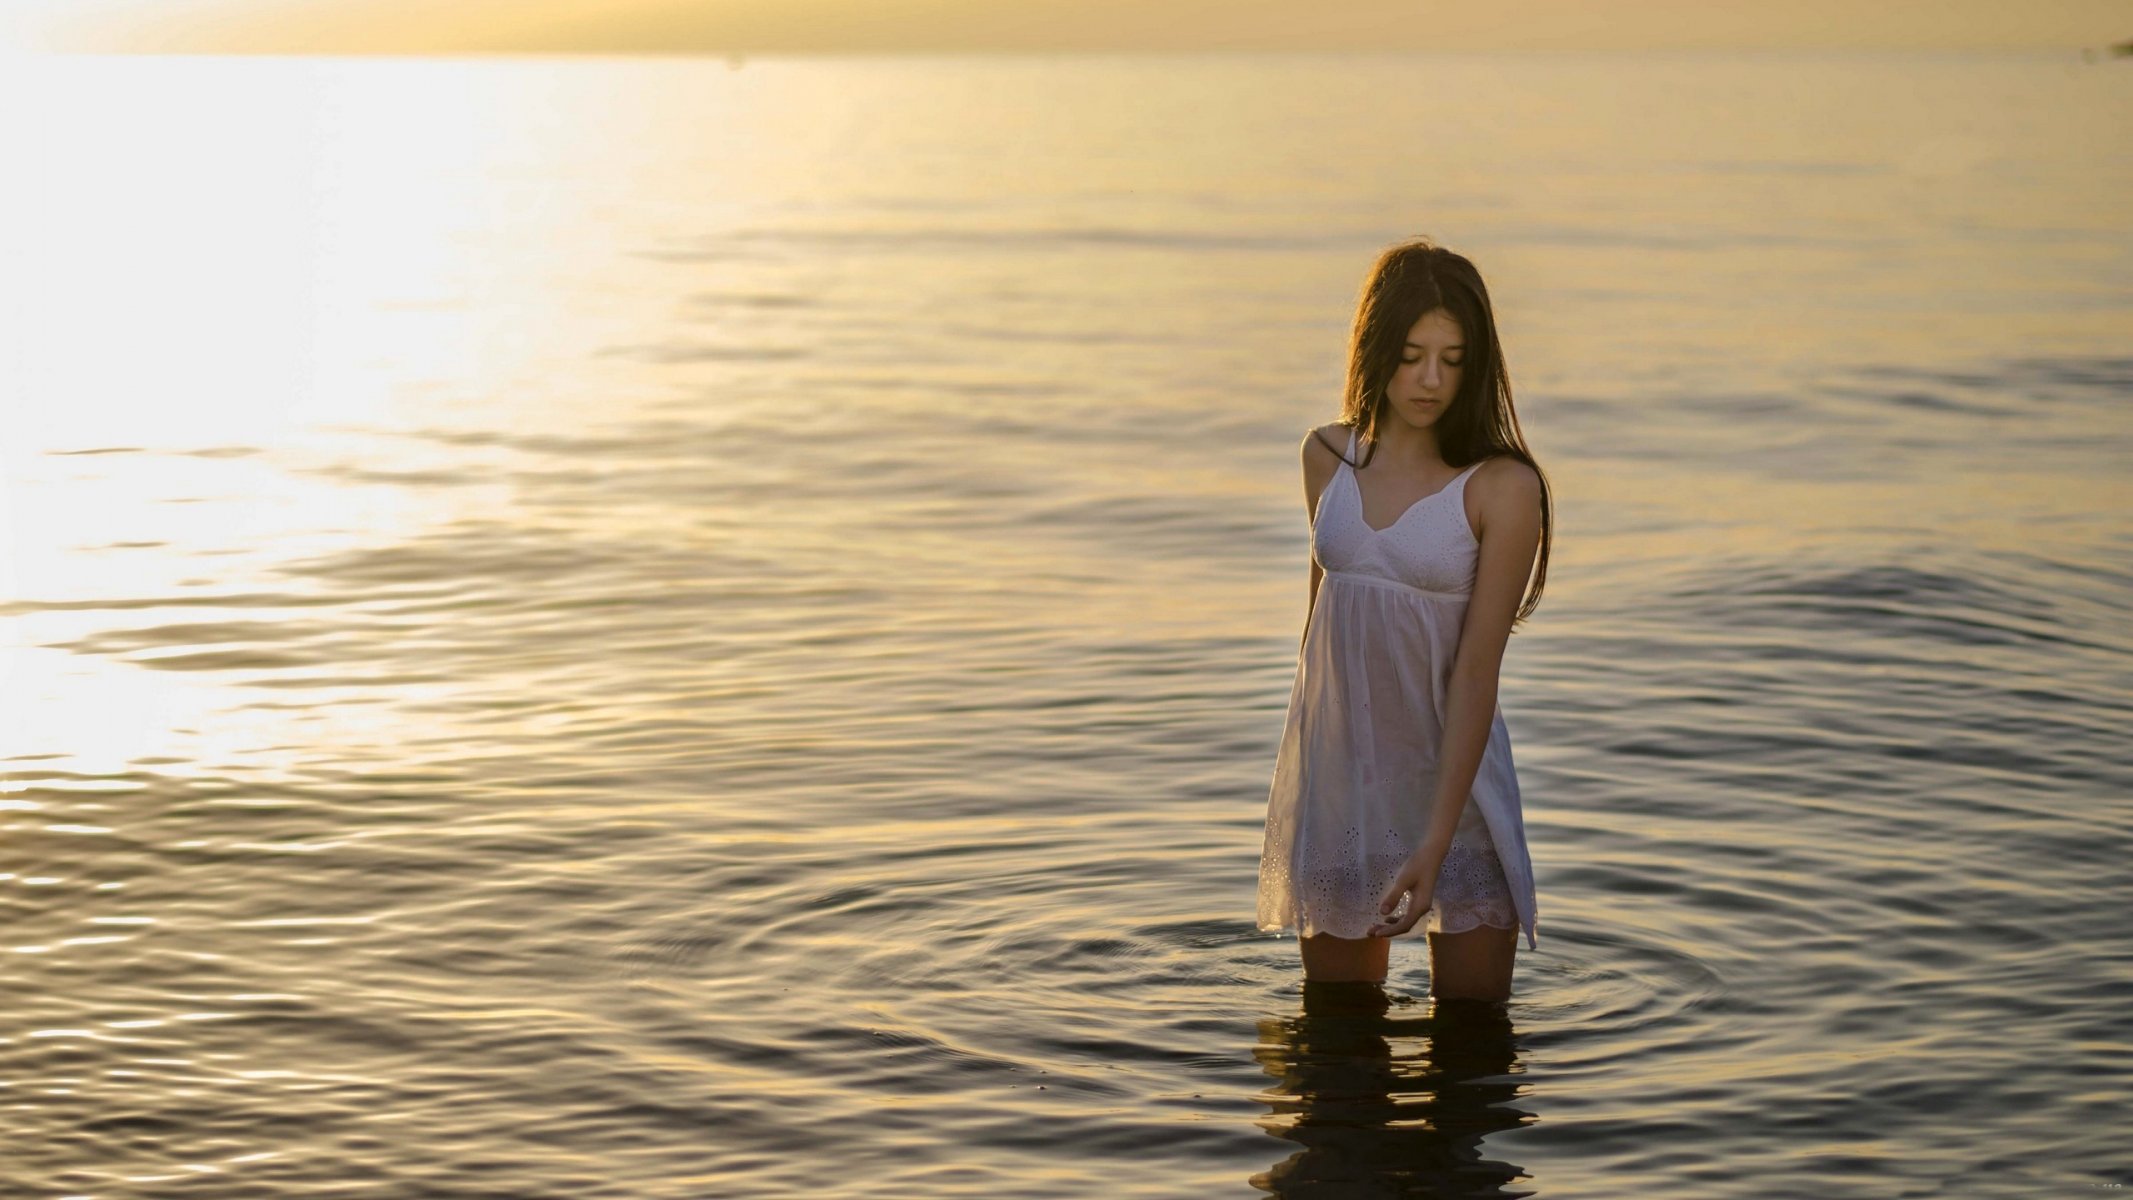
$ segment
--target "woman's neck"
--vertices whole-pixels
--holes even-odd
[[[1410,467],[1443,463],[1433,432],[1404,425],[1396,417],[1381,421],[1377,433],[1377,455],[1398,466]]]

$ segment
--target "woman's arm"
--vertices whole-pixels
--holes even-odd
[[[1300,455],[1307,515],[1315,527],[1315,511],[1321,495],[1337,469],[1338,459],[1317,435],[1317,430],[1306,434],[1300,449]],[[1309,554],[1309,585],[1304,631],[1299,643],[1299,655],[1308,633],[1310,620],[1323,575],[1323,569],[1315,558],[1315,546]]]
[[[1476,471],[1469,479],[1465,502],[1478,509],[1477,536],[1480,542],[1475,581],[1467,605],[1447,688],[1445,721],[1429,824],[1421,846],[1414,852],[1426,879],[1434,879],[1450,846],[1486,747],[1496,710],[1500,668],[1514,616],[1524,596],[1541,536],[1541,489],[1537,473],[1520,459],[1506,455]]]
[[[1309,600],[1307,604],[1305,626],[1299,642],[1299,656],[1308,637],[1310,614],[1315,608],[1315,600],[1323,575],[1323,570],[1317,562],[1314,556],[1309,565]]]

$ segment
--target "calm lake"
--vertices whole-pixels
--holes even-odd
[[[0,346],[0,662],[0,977],[6,1197],[771,1198],[1575,1197],[1579,1200],[2087,1196],[2133,1185],[2133,885],[2133,62],[2023,56],[1542,54],[698,59],[42,59],[0,83],[12,183],[0,198],[10,336]],[[1538,941],[1493,1013],[1431,1003],[1425,946],[1401,942],[1382,992],[1303,990],[1296,941],[1253,928],[1266,793],[1305,614],[1308,533],[1297,444],[1336,411],[1357,287],[1381,247],[1420,233],[1471,256],[1491,284],[1522,424],[1557,504],[1547,592],[1505,653],[1500,698],[1516,750],[1538,892]]]

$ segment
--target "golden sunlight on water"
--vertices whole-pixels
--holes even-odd
[[[0,1078],[20,1135],[0,1178],[6,1196],[624,1196],[1733,1195],[2048,1194],[2133,1180],[2111,1133],[2127,1097],[2133,951],[2115,915],[2132,836],[2127,481],[2133,88],[2124,69],[2043,59],[1686,56],[582,61],[49,60],[5,85],[44,116],[9,129],[32,184],[0,194],[13,325],[0,469],[5,674],[0,899],[8,926]],[[1332,417],[1356,285],[1381,245],[1422,231],[1472,255],[1490,277],[1525,429],[1558,504],[1548,593],[1502,670],[1535,862],[1541,933],[1498,1012],[1431,1004],[1425,955],[1400,948],[1385,990],[1303,989],[1294,939],[1257,932],[1249,905],[1272,760],[1305,608],[1301,434]]]

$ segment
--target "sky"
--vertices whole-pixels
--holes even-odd
[[[1464,0],[922,0],[5,0],[0,43],[17,50],[97,53],[442,54],[528,53],[673,54],[965,52],[985,51],[1398,50],[1750,49],[1801,50],[2096,50],[2133,37],[2132,0]]]

